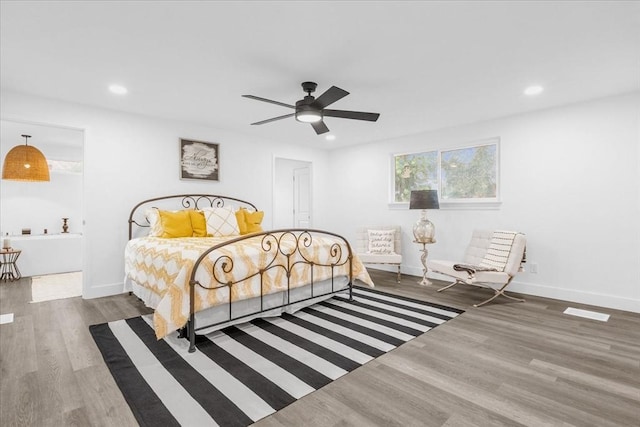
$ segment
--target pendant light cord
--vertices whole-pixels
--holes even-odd
[[[30,167],[30,165],[28,158],[28,150],[25,150],[25,167]],[[25,138],[25,146],[28,146],[28,139],[32,136],[30,135],[22,134],[24,135],[20,135]],[[28,164],[29,166],[27,166]]]

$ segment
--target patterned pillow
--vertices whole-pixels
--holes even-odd
[[[207,234],[214,237],[235,236],[240,234],[237,221],[234,210],[232,208],[224,207],[214,207],[212,208],[205,208],[201,209],[205,216],[207,227]]]
[[[151,237],[160,237],[163,233],[162,225],[160,220],[159,211],[157,208],[150,208],[145,211],[145,216],[150,225],[150,230],[148,235]]]
[[[495,269],[497,271],[504,271],[508,262],[508,260],[515,237],[519,233],[511,231],[494,231],[491,240],[489,247],[483,259],[479,264],[482,267]]]
[[[394,250],[395,230],[367,230],[368,236],[368,249],[367,253],[376,254],[395,254]]]

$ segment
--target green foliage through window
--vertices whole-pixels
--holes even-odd
[[[485,201],[496,200],[498,196],[498,142],[487,144],[467,147],[459,149],[393,155],[393,183],[394,203],[400,203],[409,202],[411,190],[438,189],[440,201]]]
[[[410,199],[410,192],[413,190],[437,189],[437,161],[438,155],[437,151],[408,154],[395,156],[395,202],[408,202]]]
[[[497,166],[496,145],[494,144],[441,152],[441,191],[440,198],[444,200],[451,199],[488,199],[497,197]]]

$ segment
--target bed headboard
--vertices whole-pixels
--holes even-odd
[[[218,195],[202,194],[183,194],[181,195],[173,195],[158,197],[142,201],[133,207],[128,220],[129,226],[129,241],[133,236],[133,226],[148,228],[150,225],[145,215],[145,211],[150,208],[157,208],[169,210],[184,209],[200,209],[206,207],[222,207],[231,205],[233,206],[244,207],[257,212],[256,206],[249,202],[236,198]]]

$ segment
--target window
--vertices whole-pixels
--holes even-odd
[[[438,151],[429,152],[395,155],[394,158],[394,202],[398,203],[409,202],[410,198],[410,192],[413,190],[437,189],[438,183]]]
[[[392,155],[391,205],[403,206],[410,200],[410,192],[414,190],[437,189],[442,207],[453,206],[491,207],[499,205],[499,139],[495,138],[461,148],[413,153],[396,154]]]
[[[47,161],[49,168],[50,172],[58,173],[77,174],[82,174],[83,170],[82,163],[81,161],[76,161],[54,160],[48,159]]]
[[[439,196],[442,201],[496,201],[498,196],[497,167],[498,152],[496,143],[445,151],[441,151],[440,164],[440,189]]]

